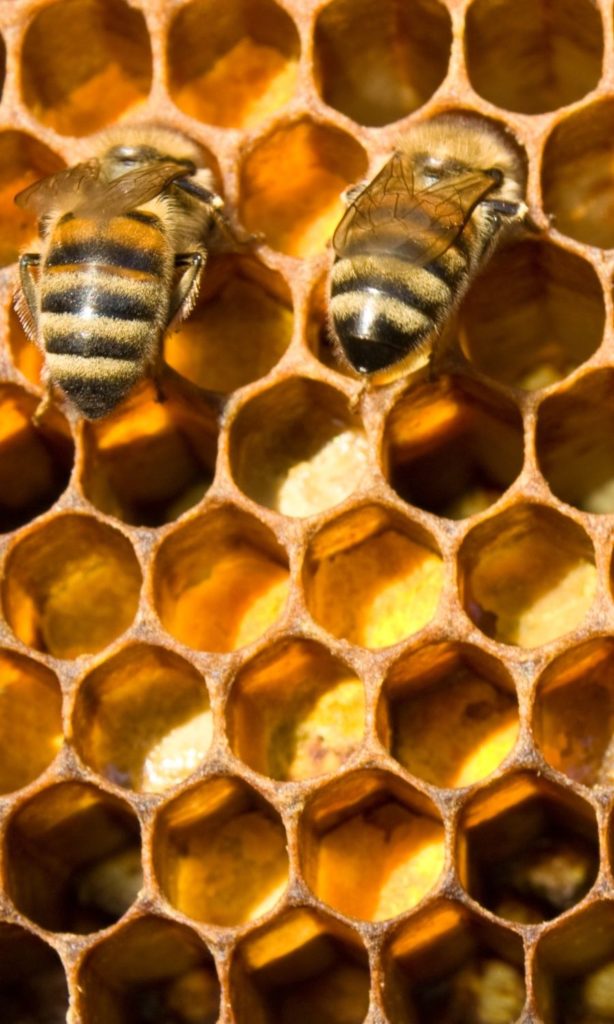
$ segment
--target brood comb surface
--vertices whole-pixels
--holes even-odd
[[[611,1020],[614,1001],[614,526],[612,270],[614,84],[612,7],[608,0],[228,0],[0,0],[2,92],[0,104],[0,557],[2,561],[0,731],[0,1018],[8,1024],[163,1024],[592,1024]],[[17,253],[35,228],[11,200],[24,185],[82,157],[91,133],[123,119],[162,122],[188,133],[207,153],[229,206],[246,230],[262,234],[249,253],[212,259],[195,313],[165,345],[170,374],[164,405],[145,382],[110,419],[87,425],[56,408],[34,425],[41,362],[10,308]],[[503,249],[475,283],[458,316],[457,342],[436,380],[426,372],[371,392],[336,367],[324,327],[328,240],[342,209],[341,190],[370,172],[415,118],[461,109],[493,120],[512,134],[526,159],[529,205],[542,232]],[[202,387],[225,395],[223,414]]]

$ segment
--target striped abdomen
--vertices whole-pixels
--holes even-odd
[[[382,371],[402,362],[428,345],[463,292],[469,276],[469,255],[461,245],[453,245],[443,255],[424,266],[416,266],[414,261],[399,255],[358,253],[338,259],[332,271],[330,312],[334,331],[349,362],[356,371],[367,374]]]
[[[146,365],[155,358],[168,308],[168,281],[172,259],[160,220],[153,214],[137,211],[103,221],[66,215],[60,219],[53,230],[42,268],[40,293],[40,332],[50,378],[62,388],[85,417],[97,418],[110,412],[143,374]]]

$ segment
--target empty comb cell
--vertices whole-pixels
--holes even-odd
[[[0,5],[0,749],[0,1019],[8,1024],[562,1024],[614,1024],[614,696],[613,407],[614,96],[611,0],[175,0],[8,0]],[[15,309],[19,253],[32,253],[48,226],[13,199],[18,192],[90,157],[102,132],[136,124],[182,132],[208,169],[225,210],[188,315],[165,332],[159,364],[109,414],[89,423],[48,382],[32,318]],[[347,209],[419,125],[442,113],[454,115],[450,145],[473,167],[472,126],[499,140],[481,187],[495,187],[502,151],[515,159],[529,220],[499,245],[448,317],[434,360],[376,385],[341,361],[330,313],[333,236]],[[430,263],[443,276],[470,237],[463,200],[431,205],[433,232],[453,244]],[[371,189],[355,208],[370,226],[410,205],[421,171],[412,164],[387,209]],[[397,302],[416,311],[408,279],[379,264],[365,276],[400,290]],[[433,196],[441,198],[437,153],[424,152]],[[506,215],[486,194],[479,213]],[[39,297],[39,271],[25,276]]]

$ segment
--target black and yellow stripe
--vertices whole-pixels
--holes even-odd
[[[40,292],[40,328],[50,374],[87,418],[104,416],[120,401],[142,374],[144,365],[155,357],[168,308],[168,281],[172,265],[172,257],[162,222],[154,214],[137,210],[105,221],[67,215],[58,221],[52,234],[44,261]]]
[[[454,245],[436,260],[422,267],[402,255],[356,253],[349,258],[338,259],[332,270],[330,310],[333,328],[349,362],[357,372],[366,374],[379,372],[393,366],[421,349],[438,328],[463,288],[469,274],[469,255],[462,246]]]
[[[361,374],[383,374],[401,364],[406,368],[416,356],[427,351],[461,297],[493,237],[499,221],[479,212],[479,204],[502,180],[500,170],[475,171],[459,166],[448,166],[448,176],[415,194],[414,189],[414,167],[403,154],[395,154],[373,181],[356,198],[335,232],[334,245],[338,258],[332,270],[330,311],[332,328],[350,365]]]

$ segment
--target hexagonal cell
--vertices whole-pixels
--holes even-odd
[[[365,697],[363,685],[351,669],[318,644],[308,640],[292,639],[281,641],[259,654],[242,668],[234,681],[227,708],[228,733],[233,752],[256,771],[282,781],[297,781],[336,771],[356,750],[363,740],[365,724]]]
[[[23,43],[21,77],[25,102],[39,120],[59,132],[68,135],[85,135],[111,123],[146,97],[150,87],[152,71],[151,50],[145,20],[141,12],[122,0],[61,0],[38,10],[29,26]]]
[[[363,178],[367,168],[367,157],[361,146],[347,134],[335,128],[305,119],[280,127],[258,142],[245,158],[241,171],[240,215],[243,223],[249,231],[263,234],[271,247],[293,256],[308,257],[321,252],[332,235],[344,209],[340,194],[348,185]]]
[[[252,499],[287,516],[302,517],[316,514],[341,502],[355,490],[368,471],[368,447],[360,417],[351,411],[344,395],[329,386],[317,381],[294,377],[254,397],[238,414],[231,428],[230,447],[231,467],[236,484]]]
[[[368,958],[358,934],[334,919],[303,908],[296,908],[286,912],[239,943],[235,953],[230,975],[231,997],[238,1024],[314,1024],[362,1024],[368,1012],[370,984]]]
[[[229,127],[251,127],[289,101],[295,89],[300,46],[298,33],[290,16],[272,0],[232,0],[221,8],[215,0],[197,0],[182,7],[172,23],[169,36],[168,57],[171,96],[185,113],[208,123]]]
[[[554,918],[581,900],[592,887],[599,869],[599,845],[597,824],[593,808],[572,792],[529,773],[519,773],[503,778],[482,791],[466,805],[459,821],[457,863],[461,881],[471,896],[483,906],[504,919],[524,923],[534,923]]]
[[[443,563],[434,541],[423,529],[392,512],[376,506],[363,506],[331,522],[318,533],[309,547],[304,568],[304,583],[307,605],[314,619],[332,634],[364,647],[375,649],[392,645],[420,630],[435,614],[443,583]]]
[[[317,76],[320,90],[326,103],[364,125],[383,125],[404,117],[425,103],[440,85],[446,75],[452,39],[450,16],[445,7],[435,0],[415,0],[407,5],[395,0],[334,0],[321,11],[316,23],[314,44]]]
[[[9,650],[0,650],[0,792],[5,793],[18,789],[32,781],[48,767],[63,743],[62,716],[62,695],[57,677],[46,667],[31,659]]]
[[[0,387],[0,532],[7,532],[25,524],[53,505],[67,487],[72,468],[74,447],[69,427],[65,419],[55,410],[46,415],[38,424],[32,420],[39,400],[15,385],[3,383]]]
[[[548,666],[539,679],[533,715],[533,731],[535,739],[544,756],[553,767],[569,776],[574,780],[588,786],[596,785],[611,786],[614,781],[614,638],[601,637],[573,648],[555,660]]]
[[[224,652],[238,649],[257,639],[279,618],[287,598],[289,583],[287,556],[270,531],[256,520],[227,505],[192,520],[166,538],[158,550],[154,568],[154,601],[162,623],[174,637],[194,649]]]
[[[355,379],[355,375],[351,368],[343,363],[336,353],[334,340],[329,326],[328,315],[328,296],[330,289],[330,283],[329,274],[324,274],[316,283],[310,296],[306,329],[306,340],[310,350],[322,364],[338,373],[351,379]]]
[[[513,1024],[519,1019],[525,1002],[524,953],[522,940],[517,934],[475,914],[459,904],[442,900],[415,915],[396,932],[384,951],[385,979],[384,994],[388,1018],[392,1024],[432,1024],[436,1021],[440,1024]]]
[[[124,1021],[141,1024],[216,1024],[220,1006],[220,987],[211,953],[196,933],[181,924],[163,918],[147,915],[122,926],[93,949],[81,964],[77,987],[77,1010],[82,1024],[117,1024]]]
[[[65,165],[61,158],[31,136],[19,131],[5,130],[0,133],[0,266],[4,266],[15,261],[26,243],[36,235],[36,217],[14,204],[14,198],[17,193],[38,179],[54,173]]]
[[[51,931],[85,934],[104,928],[118,920],[135,900],[142,886],[139,824],[134,814],[126,803],[90,785],[74,782],[63,782],[42,791],[17,809],[8,822],[5,841],[6,884],[8,893],[19,910],[38,925]]]
[[[534,968],[534,986],[537,1009],[544,1024],[605,1024],[612,1019],[614,980],[614,902],[599,900],[589,907],[569,917],[539,939],[536,949]]]
[[[142,576],[132,545],[120,532],[87,516],[76,514],[64,514],[30,531],[12,547],[7,558],[2,585],[2,598],[5,616],[14,633],[28,646],[60,658],[75,658],[84,653],[94,653],[102,649],[129,627],[137,611]]]
[[[223,926],[233,926],[259,918],[276,904],[286,889],[288,878],[288,862],[285,830],[277,812],[257,793],[239,779],[219,777],[194,787],[163,807],[156,821],[154,841],[154,866],[161,889],[174,908],[196,920]]]
[[[16,368],[25,376],[28,381],[38,387],[42,387],[41,374],[43,366],[43,355],[35,343],[28,338],[12,305],[8,313],[8,333],[7,338],[12,360]]]
[[[112,782],[142,792],[157,792],[172,787],[191,774],[204,759],[211,742],[213,726],[208,694],[204,680],[194,667],[172,652],[159,647],[136,644],[128,647],[99,666],[86,677],[78,690],[72,725],[72,740],[84,761]]]
[[[218,410],[212,402],[198,396],[183,394],[172,379],[163,385],[165,401],[158,401],[151,381],[144,384],[115,411],[101,420],[83,424],[84,455],[82,475],[83,492],[97,508],[128,523],[152,527],[171,522],[201,500],[213,480],[217,450]]]
[[[611,159],[611,140],[614,129],[614,100],[606,99],[590,105],[558,122],[546,142],[542,162],[542,185],[544,208],[559,231],[579,241],[606,249],[614,246],[614,172]]]
[[[468,294],[461,308],[460,321],[460,342],[465,355],[481,371],[502,383],[530,390],[547,386],[563,378],[592,356],[601,343],[605,324],[604,298],[596,272],[585,260],[554,245],[542,241],[525,240],[503,247],[494,257]]]
[[[585,376],[568,390],[545,400],[539,408],[536,438],[537,453],[540,467],[553,493],[562,500],[586,512],[602,514],[614,513],[614,457],[611,442],[614,425],[614,411],[610,407],[610,399],[614,386],[614,370],[603,370]]]
[[[292,302],[288,287],[282,276],[254,259],[233,255],[214,257],[208,265],[203,280],[197,305],[188,318],[180,324],[177,332],[167,335],[164,344],[165,360],[180,374],[202,388],[226,394],[266,375],[279,360],[290,343],[293,326]]]
[[[6,72],[6,45],[3,37],[0,35],[0,98],[1,98],[4,87]]]
[[[597,574],[592,543],[582,529],[569,519],[547,507],[528,503],[516,506],[478,526],[469,533],[460,550],[459,580],[463,605],[473,622],[487,635],[500,642],[526,648],[538,647],[578,628],[588,613],[596,592]]]
[[[386,472],[391,485],[399,495],[411,504],[451,519],[460,519],[484,510],[497,500],[516,478],[523,466],[523,432],[522,419],[516,406],[499,395],[495,396],[479,386],[459,378],[441,378],[435,383],[426,381],[406,393],[394,407],[387,420],[384,438]]]
[[[378,731],[384,745],[407,770],[426,781],[442,787],[459,787],[471,785],[490,774],[512,750],[518,736],[519,718],[517,700],[513,682],[501,663],[471,645],[441,642],[413,650],[396,662],[385,680],[378,710]]]
[[[492,0],[476,0],[467,10],[465,43],[468,72],[473,86],[478,93],[499,107],[529,114],[551,111],[580,99],[597,86],[602,72],[603,48],[603,28],[598,8],[589,0],[524,0],[502,3]]]
[[[381,771],[357,771],[320,790],[308,804],[301,821],[300,851],[304,878],[317,897],[343,914],[365,921],[382,921],[401,914],[418,904],[437,882],[445,863],[444,829],[438,811],[428,798],[395,776]]]
[[[57,953],[38,937],[13,924],[0,923],[0,1018],[9,1024],[63,1024],[67,1018],[69,999],[68,987],[61,961]]]

